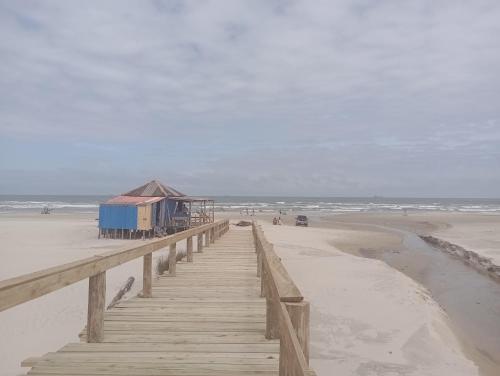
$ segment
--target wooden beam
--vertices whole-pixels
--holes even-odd
[[[210,231],[208,230],[206,231],[205,232],[205,247],[209,247],[210,245]]]
[[[202,253],[203,251],[203,233],[199,233],[197,236],[197,251],[198,253]]]
[[[188,237],[186,242],[187,246],[187,262],[193,262],[193,237],[191,236],[192,237]]]
[[[279,309],[280,333],[280,348],[279,371],[279,376],[302,376],[311,375],[311,371],[309,368],[293,326],[284,303],[279,303],[278,311]]]
[[[176,248],[176,243],[169,245],[169,255],[168,259],[169,263],[169,275],[171,276],[175,276],[176,274],[176,259],[177,255]]]
[[[143,256],[143,284],[142,297],[147,298],[153,297],[152,296],[152,253],[150,253]]]
[[[87,327],[87,342],[93,343],[102,342],[104,334],[104,315],[105,305],[106,283],[106,271],[97,274],[89,278],[88,306]]]
[[[309,302],[303,301],[299,303],[285,303],[285,306],[288,312],[289,317],[295,331],[303,353],[306,360],[307,364],[309,364],[309,354],[310,332],[310,306]]]

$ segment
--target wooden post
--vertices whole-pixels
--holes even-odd
[[[203,247],[203,233],[199,233],[197,236],[197,251],[198,253],[202,253]]]
[[[297,335],[297,337],[302,348],[307,364],[309,364],[309,353],[310,331],[310,305],[308,301],[304,301],[297,303],[285,303],[285,306],[288,312],[291,321]]]
[[[212,227],[210,230],[210,243],[214,243],[215,241],[215,229]]]
[[[266,296],[266,326],[265,339],[279,339],[279,318],[277,310],[276,304],[280,304],[280,302],[273,302],[270,298]]]
[[[257,277],[261,277],[262,273],[262,266],[263,262],[262,257],[262,250],[258,249],[257,250]]]
[[[94,343],[102,342],[104,335],[104,315],[105,305],[106,283],[106,272],[104,271],[89,278],[88,308],[87,325],[87,342]]]
[[[146,298],[150,298],[152,295],[152,253],[150,253],[143,256],[143,284],[142,297]]]
[[[193,240],[192,236],[191,236],[187,238],[187,262],[193,262]]]
[[[171,276],[175,276],[176,274],[176,243],[172,244],[171,243],[169,250],[169,275]]]
[[[205,247],[209,247],[210,245],[210,231],[208,230],[206,231],[205,232]]]

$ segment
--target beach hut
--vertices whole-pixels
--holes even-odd
[[[213,211],[214,205],[214,200],[188,196],[155,180],[121,195],[114,197],[99,206],[99,236],[114,238],[128,238],[149,237],[156,235],[164,235],[202,224],[211,222],[215,219]]]

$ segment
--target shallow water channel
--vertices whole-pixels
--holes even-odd
[[[467,265],[461,260],[429,245],[413,233],[401,230],[396,230],[404,235],[404,248],[396,251],[387,251],[382,254],[381,259],[391,266],[401,271],[421,284],[431,292],[433,298],[447,313],[455,330],[464,344],[467,354],[479,367],[482,375],[500,375],[500,283],[496,282]],[[385,229],[395,231],[394,227]]]

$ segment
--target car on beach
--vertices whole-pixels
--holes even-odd
[[[296,217],[296,226],[301,226],[308,227],[308,217],[304,215],[300,215]]]

